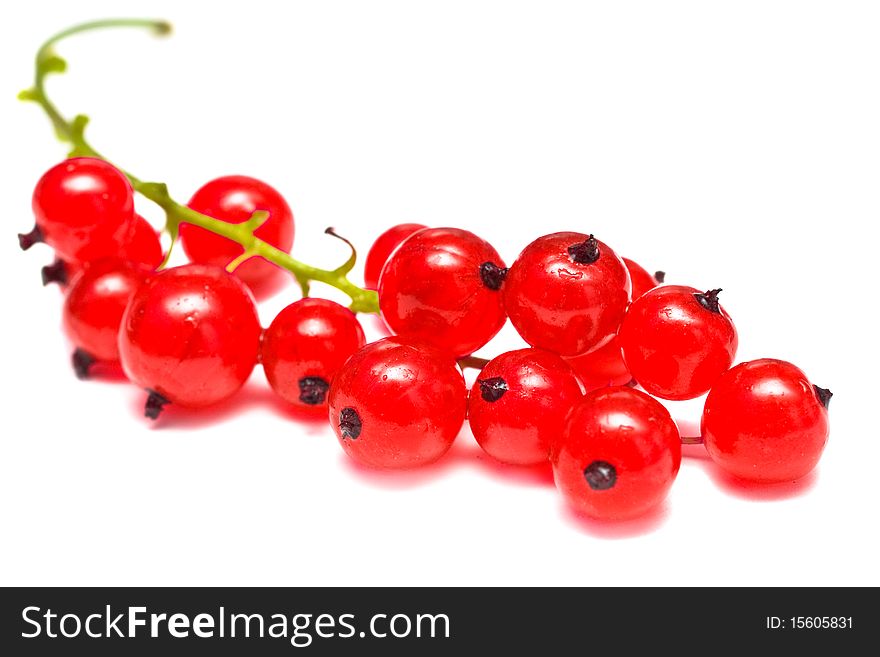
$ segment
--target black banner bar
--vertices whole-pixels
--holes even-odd
[[[203,654],[269,655],[314,654],[447,655],[464,649],[546,654],[548,650],[570,649],[585,654],[631,654],[647,645],[675,655],[704,654],[717,650],[826,649],[852,654],[876,643],[877,612],[873,591],[832,588],[755,589],[643,588],[475,588],[179,588],[25,588],[0,591],[0,655],[62,655],[74,650],[91,655],[160,654],[164,656]]]

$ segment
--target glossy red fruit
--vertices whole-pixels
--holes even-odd
[[[56,256],[52,263],[41,268],[42,285],[46,286],[53,283],[57,284],[65,289],[78,273],[94,262],[101,263],[107,261],[121,261],[144,266],[149,270],[155,270],[161,263],[164,256],[161,245],[159,235],[145,219],[136,213],[124,243],[119,245],[114,257],[83,263],[74,260],[66,261]]]
[[[612,340],[602,347],[586,354],[566,359],[586,389],[591,390],[609,386],[620,386],[629,384],[633,378],[623,359],[618,338],[615,336]]]
[[[518,465],[546,463],[549,457],[551,442],[558,439],[563,429],[568,411],[582,396],[577,378],[567,363],[559,356],[547,351],[529,348],[504,353],[493,359],[484,367],[469,393],[468,417],[471,429],[478,443],[490,455],[501,462]]]
[[[607,386],[626,385],[633,379],[623,359],[618,338],[615,336],[612,340],[602,347],[586,354],[569,358],[568,362],[575,371],[583,384],[589,390]],[[637,263],[624,257],[622,259],[630,275],[632,286],[632,300],[637,299],[647,292],[660,284],[665,275],[662,271],[653,275],[649,273]]]
[[[412,223],[404,223],[392,227],[380,235],[372,245],[366,257],[364,273],[365,285],[366,289],[378,290],[380,276],[382,269],[393,251],[407,238],[414,233],[426,227],[420,224]]]
[[[679,470],[681,459],[681,444],[677,427],[666,409],[657,401],[644,393],[628,387],[611,387],[589,392],[571,411],[560,439],[553,447],[551,457],[556,484],[565,499],[574,509],[593,518],[615,520],[635,517],[643,514],[661,502],[666,496]]]
[[[192,264],[161,271],[149,277],[132,298],[124,314],[119,336],[119,352],[124,371],[131,380],[151,392],[146,411],[147,417],[155,417],[165,403],[174,403],[186,407],[203,407],[223,401],[233,395],[246,381],[258,359],[261,330],[253,297],[240,280],[216,266]]]
[[[653,275],[636,262],[623,256],[622,259],[630,275],[632,289],[631,294],[632,300],[638,299],[650,290],[664,283],[665,277],[665,272],[657,271]]]
[[[241,224],[249,219],[256,210],[268,211],[270,217],[254,232],[257,237],[282,250],[289,252],[293,244],[294,232],[294,220],[292,211],[280,193],[268,184],[251,177],[235,175],[217,178],[207,183],[196,192],[188,203],[189,207],[201,213],[231,224]],[[187,256],[194,262],[225,266],[245,251],[238,243],[196,226],[184,223],[180,227],[180,239]],[[235,275],[245,282],[258,296],[272,290],[287,273],[259,256],[245,262],[235,270]]]
[[[428,228],[413,234],[391,255],[382,272],[379,291],[379,301],[383,319],[393,333],[432,344],[455,356],[468,355],[485,345],[502,327],[505,320],[501,290],[507,270],[499,255],[492,246],[472,233],[457,228]]]
[[[71,280],[63,308],[63,322],[65,330],[76,348],[73,358],[74,371],[79,378],[86,378],[94,361],[113,363],[119,361],[118,342],[119,329],[126,306],[149,272],[145,267],[118,260],[104,260],[89,265]]]
[[[729,369],[734,359],[738,342],[736,329],[731,319],[718,302],[719,289],[702,292],[694,288],[682,286],[662,286],[650,291],[632,303],[619,332],[619,339],[626,365],[636,380],[648,393],[662,398],[674,400],[692,399],[708,391],[722,373]]]
[[[116,258],[134,263],[144,265],[154,271],[161,263],[164,256],[158,232],[141,216],[136,214],[126,240],[120,247]]]
[[[35,234],[20,237],[22,247],[26,248],[34,241],[45,240],[63,259],[83,262],[117,256],[119,248],[126,240],[134,220],[133,189],[124,174],[107,162],[96,158],[80,157],[66,160],[46,172],[38,182],[33,194],[32,205],[36,220]]]
[[[422,343],[411,342],[399,337],[389,337],[367,345],[348,360],[331,383],[329,400],[331,424],[345,452],[360,463],[374,468],[412,468],[433,462],[447,452],[463,425],[467,403],[467,391],[464,380],[453,359],[446,353]]]
[[[702,431],[704,443],[712,459],[727,472],[741,479],[757,482],[793,481],[807,475],[818,463],[827,441],[829,430],[827,405],[831,395],[830,391],[814,386],[800,369],[788,362],[774,359],[760,359],[739,364],[720,376],[707,397],[702,418]]]
[[[268,380],[275,393],[295,406],[327,412],[327,396],[332,379],[347,359],[365,344],[364,333],[354,314],[348,309],[332,301],[315,298],[306,298],[289,305],[278,314],[264,333],[261,350],[261,360]]]
[[[560,232],[539,238],[525,248],[511,267],[504,287],[504,305],[514,326],[522,338],[532,346],[546,349],[567,357],[579,355],[599,348],[608,343],[616,333],[629,303],[631,284],[624,262],[607,246],[590,235],[571,232]]]

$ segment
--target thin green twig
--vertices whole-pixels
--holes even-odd
[[[351,298],[350,308],[356,312],[378,312],[378,297],[374,291],[364,289],[349,281],[347,276],[354,264],[355,256],[354,252],[343,265],[331,270],[320,269],[301,262],[287,253],[256,237],[254,231],[265,218],[265,213],[255,213],[251,220],[240,224],[230,224],[195,211],[175,201],[164,183],[143,181],[129,172],[121,169],[129,179],[135,191],[161,207],[166,215],[165,229],[171,237],[173,245],[176,241],[181,223],[193,224],[236,242],[242,246],[247,257],[261,257],[288,271],[300,283],[304,296],[308,294],[310,281],[318,281],[339,289]],[[56,44],[70,36],[99,29],[132,27],[149,30],[158,35],[170,34],[171,26],[167,21],[143,19],[107,19],[80,24],[62,31],[50,38],[41,46],[36,55],[34,85],[19,94],[19,98],[37,103],[49,118],[59,139],[71,146],[70,157],[83,156],[107,159],[91,146],[84,134],[89,118],[81,114],[70,120],[65,119],[46,92],[45,81],[48,75],[66,71],[66,62],[54,52]]]

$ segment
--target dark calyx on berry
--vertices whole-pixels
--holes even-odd
[[[78,348],[73,353],[71,359],[72,366],[75,374],[78,379],[83,380],[88,379],[91,367],[96,362],[95,358],[85,351]]]
[[[508,386],[505,380],[499,376],[485,379],[478,379],[482,399],[491,403],[500,399],[508,391]]]
[[[814,389],[818,398],[825,408],[828,409],[830,400],[833,394],[829,389],[822,388],[818,386],[814,385]]]
[[[666,275],[666,271],[659,270],[654,273],[654,279],[656,280],[658,284],[661,284],[665,282]]]
[[[41,272],[42,283],[44,287],[52,283],[56,283],[60,285],[66,285],[68,281],[67,267],[63,261],[59,259],[55,259],[55,261],[49,265],[42,267]]]
[[[508,273],[508,268],[502,268],[492,262],[488,261],[480,264],[480,277],[485,287],[491,290],[496,291],[500,289]]]
[[[597,241],[592,234],[585,241],[574,244],[568,247],[567,251],[572,261],[578,264],[591,264],[597,261],[601,255]]]
[[[357,439],[360,435],[362,430],[362,424],[360,416],[354,408],[346,407],[340,412],[339,425],[343,438]]]
[[[146,390],[149,394],[144,407],[144,416],[152,420],[157,419],[163,410],[165,406],[171,402],[158,392],[151,390]]]
[[[609,463],[597,460],[592,462],[585,468],[584,473],[585,479],[592,490],[607,490],[613,487],[616,483],[617,475],[615,467]]]
[[[721,311],[718,299],[718,294],[723,290],[719,288],[717,289],[710,290],[704,293],[696,293],[694,296],[698,303],[705,309],[720,315]]]
[[[298,383],[300,391],[299,400],[306,404],[313,405],[317,405],[324,402],[329,388],[329,383],[321,377],[303,377]]]
[[[28,233],[19,233],[18,235],[19,245],[21,249],[25,251],[32,247],[34,244],[41,243],[45,241],[43,234],[39,227],[35,225],[33,229]]]

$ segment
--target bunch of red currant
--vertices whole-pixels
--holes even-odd
[[[53,167],[38,181],[33,198],[36,228],[20,238],[23,249],[43,240],[56,251],[56,263],[44,270],[44,282],[54,280],[65,285],[64,325],[75,347],[73,363],[77,376],[87,377],[96,365],[120,364],[127,378],[147,390],[146,415],[155,419],[167,403],[195,408],[218,404],[237,392],[260,361],[273,390],[290,404],[328,416],[344,450],[358,461],[377,468],[411,468],[431,463],[447,453],[467,417],[477,442],[491,456],[508,464],[552,463],[558,488],[573,507],[597,518],[630,518],[662,502],[680,467],[682,438],[667,409],[655,399],[684,400],[707,393],[701,437],[714,461],[739,478],[765,482],[798,479],[815,467],[828,437],[827,405],[830,393],[809,383],[803,372],[787,362],[765,359],[732,366],[737,346],[737,331],[718,299],[720,291],[662,284],[662,272],[652,275],[591,235],[566,231],[540,237],[525,248],[509,269],[492,246],[467,230],[403,224],[380,235],[368,254],[365,273],[368,288],[377,288],[381,316],[394,335],[368,345],[354,312],[334,302],[307,297],[283,309],[264,331],[259,324],[255,300],[283,271],[217,230],[181,223],[179,237],[192,264],[166,268],[158,234],[134,210],[134,192],[127,176],[102,159],[79,156]],[[253,236],[287,252],[295,234],[292,211],[278,192],[264,182],[241,176],[214,179],[196,192],[187,206],[223,225],[240,225],[261,217]],[[472,389],[467,391],[460,365],[495,336],[508,317],[529,348],[506,352],[485,363]]]
[[[492,457],[508,464],[551,463],[562,496],[579,511],[597,518],[619,519],[640,515],[664,499],[680,467],[682,442],[702,442],[716,464],[738,478],[758,482],[794,481],[814,469],[827,441],[829,391],[812,385],[800,369],[782,360],[762,359],[733,366],[738,341],[734,324],[719,302],[719,291],[664,284],[662,272],[652,275],[588,233],[564,232],[543,236],[528,244],[509,269],[492,246],[467,230],[401,224],[379,236],[366,258],[366,290],[348,281],[356,255],[331,271],[308,266],[289,256],[294,234],[293,213],[278,191],[256,179],[232,175],[208,182],[184,206],[173,201],[164,184],[145,182],[110,165],[85,141],[85,116],[67,121],[45,94],[44,77],[65,67],[53,49],[58,40],[79,32],[111,26],[144,27],[165,34],[167,23],[124,19],[83,24],[52,37],[37,54],[35,85],[20,96],[41,106],[75,156],[50,169],[38,182],[33,197],[35,230],[19,237],[22,249],[43,241],[55,250],[56,261],[43,270],[43,280],[65,286],[64,325],[74,345],[73,367],[80,378],[118,364],[130,380],[148,391],[145,414],[155,420],[168,403],[195,408],[221,403],[237,392],[260,362],[275,393],[300,409],[327,416],[345,452],[358,461],[377,468],[414,468],[444,456],[467,420],[479,445]],[[259,324],[255,298],[269,293],[286,272],[295,275],[306,297],[283,309],[264,331]],[[707,392],[700,438],[682,438],[667,409],[655,399],[690,400]],[[493,338],[508,318],[528,346],[483,362],[470,356]],[[157,232],[134,210],[135,191],[161,206],[172,245],[164,254]],[[393,335],[368,345],[354,312],[379,312]],[[337,287],[352,299],[351,308],[308,296],[309,282],[317,280]],[[178,239],[192,264],[166,268],[171,250]],[[462,374],[464,365],[483,367],[469,392]]]
[[[732,366],[738,342],[734,324],[718,301],[719,291],[662,284],[663,272],[652,275],[592,236],[568,231],[540,237],[525,248],[509,269],[489,244],[465,230],[402,225],[378,239],[368,264],[388,258],[377,279],[382,317],[396,335],[365,347],[345,363],[330,387],[330,419],[347,454],[376,467],[410,467],[434,461],[449,448],[467,417],[476,440],[490,456],[508,464],[552,463],[557,486],[572,507],[594,518],[621,519],[640,515],[664,499],[680,467],[682,441],[703,442],[714,461],[738,478],[759,482],[796,480],[814,469],[828,437],[827,405],[831,392],[812,385],[800,369],[784,361],[764,359]],[[454,362],[483,346],[498,332],[507,317],[530,348],[503,353],[486,364],[469,393]],[[671,400],[693,399],[707,392],[700,439],[682,439],[667,409],[651,396]]]

